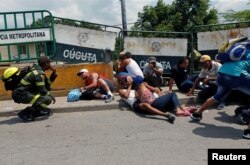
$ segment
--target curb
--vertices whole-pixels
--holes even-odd
[[[77,112],[94,111],[99,111],[106,110],[119,109],[119,108],[118,104],[114,105],[109,105],[105,106],[101,105],[97,106],[93,106],[77,107],[66,107],[56,108],[52,108],[50,109],[54,112],[52,113],[68,113]],[[19,111],[22,110],[21,108],[20,110],[16,110],[4,112],[0,112],[0,117],[5,117],[16,116]]]
[[[70,103],[62,105],[63,104],[60,105],[52,104],[50,107],[54,114],[55,113],[65,113],[80,112],[95,111],[112,110],[119,109],[123,110],[127,110],[131,109],[128,104],[121,100],[120,99],[121,98],[115,97],[119,99],[117,99],[116,99],[109,103],[104,103],[103,100],[94,100],[88,101],[86,100],[77,102]],[[0,117],[5,117],[16,116],[19,111],[23,109],[29,105],[22,104],[22,107],[21,105],[10,110],[1,111],[0,113]],[[195,98],[193,97],[183,98],[179,99],[181,105],[190,104],[195,104]]]

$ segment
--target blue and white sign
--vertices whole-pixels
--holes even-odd
[[[147,63],[147,59],[151,56],[155,56],[158,62],[162,64],[164,71],[164,73],[168,73],[172,67],[172,66],[176,65],[179,60],[183,57],[187,56],[187,48],[188,50],[187,43],[188,42],[187,38],[147,38],[129,37],[125,37],[124,42],[124,51],[128,52],[127,51],[132,53],[132,57],[139,65],[143,70],[145,64]]]

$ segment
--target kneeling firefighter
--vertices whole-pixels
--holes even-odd
[[[32,121],[38,117],[47,117],[51,114],[51,110],[47,106],[53,102],[55,104],[55,99],[49,92],[50,86],[55,80],[57,76],[56,71],[52,65],[51,65],[50,61],[47,56],[43,56],[38,59],[38,64],[34,64],[31,68],[26,68],[22,70],[15,67],[11,67],[5,70],[2,79],[5,84],[6,90],[12,90],[12,96],[13,100],[17,103],[32,104],[32,106],[26,108],[18,113],[18,116],[25,121]],[[50,70],[53,72],[48,79],[43,71]]]

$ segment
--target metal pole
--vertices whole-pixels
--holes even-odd
[[[122,20],[123,31],[123,35],[126,36],[127,34],[127,24],[126,15],[126,11],[125,0],[120,0],[121,2],[121,6]]]

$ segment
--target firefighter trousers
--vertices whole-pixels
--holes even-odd
[[[42,95],[34,93],[32,93],[28,91],[18,90],[18,89],[13,91],[12,96],[13,99],[16,103],[31,104],[33,105],[31,106],[35,108],[35,110],[42,110],[47,108],[47,106],[51,104],[53,100],[52,96],[48,95]]]

